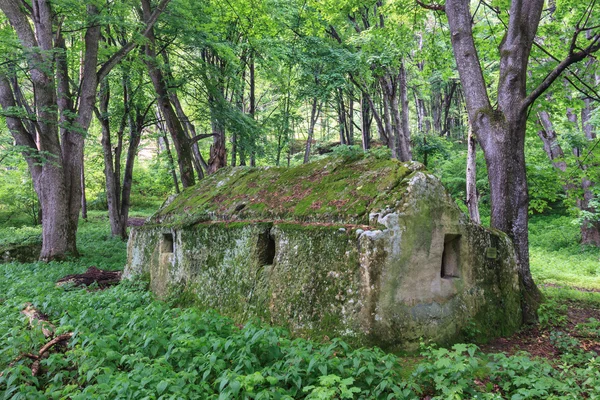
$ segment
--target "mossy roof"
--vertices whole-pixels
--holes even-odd
[[[254,220],[258,221],[273,220],[279,221],[368,225],[369,213],[389,207],[394,209],[404,193],[407,181],[414,172],[423,168],[419,163],[401,163],[395,160],[379,159],[373,156],[350,157],[329,157],[293,168],[264,167],[260,168],[244,167],[224,168],[200,181],[196,186],[186,189],[151,218],[150,224],[161,224],[185,226],[208,221]]]

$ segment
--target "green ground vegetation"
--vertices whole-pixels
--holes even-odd
[[[546,302],[540,311],[541,323],[551,328],[551,339],[561,355],[555,359],[535,358],[524,352],[512,355],[483,353],[475,344],[460,344],[448,349],[432,347],[424,343],[418,355],[402,356],[387,354],[376,348],[353,348],[338,339],[325,337],[314,341],[290,337],[286,331],[254,321],[238,325],[212,311],[176,307],[174,302],[156,300],[142,281],[125,282],[105,290],[54,287],[54,282],[64,275],[82,272],[91,265],[106,269],[119,269],[125,264],[126,246],[122,241],[109,238],[106,216],[94,211],[80,226],[81,258],[59,263],[4,264],[0,269],[0,399],[76,399],[99,398],[171,399],[186,398],[224,399],[236,398],[259,399],[417,399],[429,396],[438,399],[480,398],[590,398],[600,394],[600,360],[594,352],[585,351],[576,338],[563,332],[567,305],[576,301],[589,307],[600,306],[600,298],[597,293],[572,290],[572,285],[596,289],[596,272],[589,269],[600,252],[573,246],[570,235],[576,235],[577,226],[562,224],[565,217],[556,215],[535,217],[532,222],[532,257],[535,275],[544,288]],[[21,354],[36,353],[47,340],[38,329],[31,329],[21,311],[27,302],[47,315],[57,328],[57,333],[74,332],[65,351],[53,351],[42,361],[39,376],[31,377],[31,361],[25,357],[15,362]],[[4,242],[39,236],[37,228],[4,228],[0,239]],[[600,322],[591,318],[575,327],[585,337],[600,338]],[[556,235],[567,235],[560,244]]]

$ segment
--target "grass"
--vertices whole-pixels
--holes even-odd
[[[581,288],[591,290],[600,290],[600,249],[589,246],[581,246],[579,242],[580,238],[579,227],[573,224],[570,216],[553,214],[549,215],[534,216],[530,222],[530,252],[531,270],[534,278],[538,285],[550,285]]]
[[[600,394],[600,360],[592,353],[575,351],[552,363],[525,355],[482,354],[474,344],[460,344],[448,349],[424,346],[419,357],[399,358],[375,348],[355,349],[336,339],[323,343],[291,338],[286,331],[252,321],[242,327],[212,311],[204,312],[194,308],[181,309],[155,299],[142,281],[126,282],[103,291],[55,287],[54,282],[64,275],[81,272],[91,265],[106,269],[121,269],[126,262],[126,244],[110,237],[108,222],[102,212],[94,212],[80,224],[78,245],[83,257],[60,263],[0,264],[0,386],[0,399],[183,399],[190,398],[213,399],[405,399],[516,398],[582,398]],[[552,225],[566,222],[562,217],[540,217],[532,221],[532,256],[535,277],[541,282],[594,288],[596,275],[577,276],[593,258],[598,253],[570,243],[577,231]],[[47,340],[38,329],[29,329],[26,319],[20,312],[27,301],[47,314],[59,333],[75,333],[65,352],[53,352],[42,363],[40,376],[31,377],[31,361],[26,358],[15,362],[20,354],[37,352]],[[545,289],[555,302],[572,301],[600,304],[600,294],[552,286]],[[39,228],[0,229],[0,240],[25,238],[39,235]],[[545,260],[561,260],[561,269],[553,263],[543,264]],[[558,234],[567,238],[560,242],[556,238]]]

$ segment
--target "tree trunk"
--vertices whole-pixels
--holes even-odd
[[[354,102],[352,90],[349,95],[349,108],[347,120],[348,120],[348,144],[350,145],[354,145]]]
[[[537,115],[542,129],[538,131],[538,135],[542,141],[544,150],[551,161],[554,167],[563,172],[567,170],[567,165],[564,159],[564,153],[558,141],[558,139],[549,115],[546,111],[540,111]],[[569,188],[565,187],[565,191]]]
[[[157,101],[162,115],[165,120],[166,127],[172,138],[178,158],[178,163],[182,184],[184,188],[195,185],[194,171],[192,160],[191,146],[180,121],[171,103],[167,83],[164,76],[157,63],[157,59],[155,49],[155,38],[152,28],[148,34],[148,40],[144,47],[146,56],[144,60],[146,65],[156,93]],[[143,12],[144,20],[148,22],[152,14],[150,0],[141,0]]]
[[[5,14],[23,46],[31,81],[37,123],[29,125],[35,126],[35,132],[27,132],[32,139],[25,144],[31,149],[29,156],[42,162],[41,168],[30,168],[41,206],[43,216],[41,260],[62,259],[68,254],[77,255],[76,240],[77,226],[82,203],[82,178],[84,138],[92,117],[98,82],[124,57],[137,46],[134,42],[129,42],[115,53],[98,69],[98,52],[101,29],[101,23],[88,23],[85,32],[79,80],[69,79],[66,50],[60,27],[55,27],[53,23],[59,20],[51,9],[51,2],[47,0],[32,0],[29,5],[11,0],[0,0],[0,8]],[[161,0],[156,12],[147,19],[146,33],[154,24],[169,0]],[[89,3],[85,10],[90,21],[101,20],[97,7]],[[13,124],[13,135],[21,136],[20,127]],[[13,91],[4,91],[15,104]],[[73,80],[78,82],[74,91],[69,90]],[[25,98],[19,89],[16,94],[20,100]],[[4,97],[2,106],[7,104]],[[22,108],[28,109],[23,103]]]
[[[367,97],[369,95],[365,92],[362,92],[361,101],[361,135],[363,151],[366,151],[370,149],[370,117],[369,113],[370,109],[369,104]]]
[[[478,207],[479,199],[476,186],[476,140],[469,125],[468,142],[467,164],[466,173],[466,197],[467,199],[466,203],[471,220],[477,224],[481,224],[479,209]]]
[[[87,202],[85,188],[85,174],[84,169],[82,166],[81,173],[81,191],[82,195],[81,200],[82,205],[81,210],[81,215],[82,219],[87,220],[88,216],[87,211]]]
[[[528,208],[529,204],[524,147],[526,119],[524,114],[521,119],[515,122],[495,122],[485,119],[473,127],[473,132],[479,140],[485,156],[488,172],[488,178],[490,186],[491,210],[491,226],[508,234],[513,241],[519,262],[519,273],[522,285],[525,290],[522,306],[524,314],[525,322],[536,322],[536,310],[541,296],[533,280],[529,265],[528,216]],[[486,139],[481,140],[479,134],[484,131],[488,134]]]
[[[309,162],[311,147],[312,142],[314,133],[314,127],[315,127],[319,112],[318,111],[318,99],[315,97],[312,102],[311,112],[309,124],[308,135],[306,143],[303,163],[305,164]]]
[[[141,135],[144,125],[146,115],[142,113],[140,109],[136,109],[135,118],[130,116],[130,136],[123,179],[119,218],[120,222],[120,235],[123,240],[127,240],[127,227],[130,205],[131,191],[133,180],[133,170],[138,148],[141,140]]]
[[[537,316],[536,311],[541,299],[541,295],[532,278],[529,263],[528,232],[528,200],[524,145],[528,110],[532,103],[550,85],[546,80],[530,94],[526,94],[527,66],[530,52],[541,15],[544,0],[533,0],[526,2],[511,2],[510,18],[506,34],[500,47],[500,69],[496,109],[491,105],[473,37],[470,3],[462,0],[447,0],[444,7],[448,19],[453,50],[462,85],[466,98],[467,109],[473,132],[482,147],[487,165],[491,199],[491,226],[507,233],[514,242],[519,264],[519,273],[522,290],[522,306],[524,322],[536,322]]]
[[[226,141],[225,132],[225,127],[220,119],[220,117],[214,107],[211,110],[211,123],[213,138],[213,143],[210,148],[210,157],[208,161],[208,168],[207,173],[211,175],[227,165]],[[214,99],[208,101],[214,103]]]
[[[250,82],[249,105],[249,111],[250,115],[253,120],[255,119],[256,107],[256,90],[255,71],[254,54],[252,53],[250,57],[249,73],[250,77]],[[250,139],[250,165],[255,168],[256,165],[256,142],[253,134]]]
[[[120,237],[124,229],[121,225],[118,195],[119,191],[119,175],[115,173],[114,166],[121,162],[115,154],[116,161],[113,157],[113,151],[110,130],[110,124],[108,116],[108,107],[110,96],[108,80],[104,79],[100,86],[98,110],[97,117],[101,125],[101,130],[102,134],[101,143],[103,148],[104,162],[105,188],[107,200],[109,221],[111,228],[111,235],[114,237]]]
[[[410,161],[412,158],[412,154],[410,144],[409,110],[407,87],[406,69],[405,68],[404,63],[401,63],[398,78],[398,82],[400,98],[399,97],[401,108],[400,112],[401,118],[401,133],[399,143],[401,157],[400,161]]]

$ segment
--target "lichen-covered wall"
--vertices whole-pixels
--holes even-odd
[[[521,325],[520,295],[515,254],[511,242],[504,234],[470,223],[453,202],[439,181],[416,164],[401,164],[391,160],[364,159],[352,160],[335,158],[290,170],[241,168],[224,170],[183,193],[161,209],[146,225],[132,231],[129,243],[129,259],[125,275],[148,275],[153,292],[163,297],[175,292],[191,293],[199,305],[216,309],[240,322],[252,317],[258,317],[304,336],[343,336],[359,344],[376,344],[391,350],[413,350],[422,339],[447,344],[462,339],[466,335],[482,338],[511,333]]]

